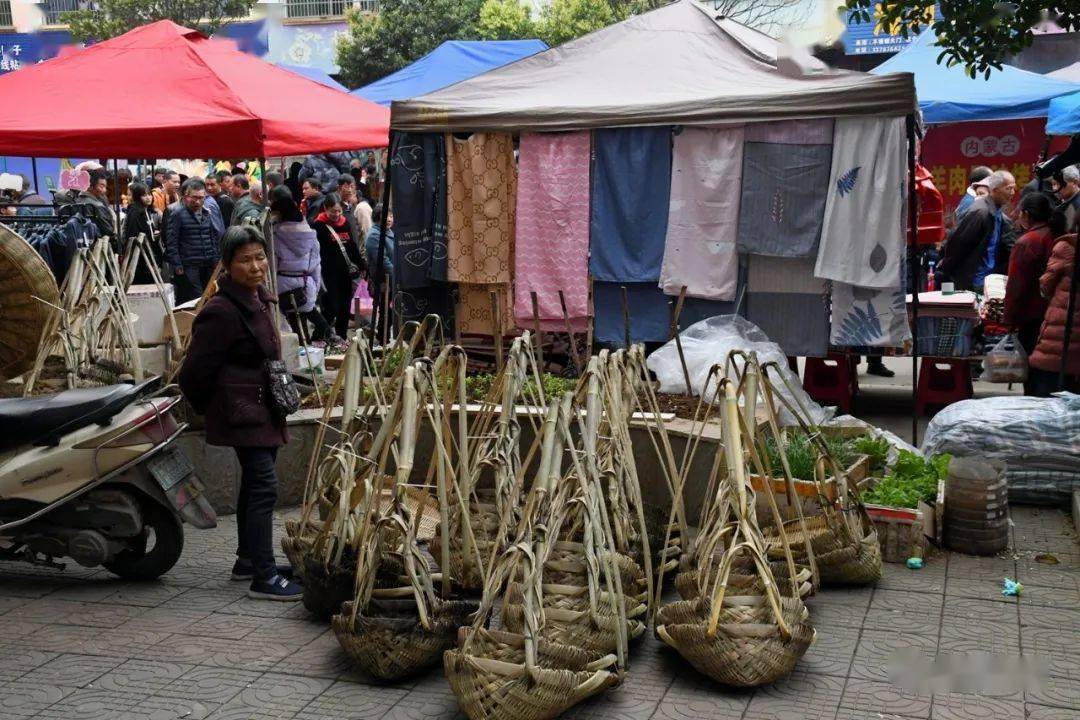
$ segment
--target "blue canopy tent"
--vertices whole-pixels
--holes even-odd
[[[411,64],[386,77],[352,92],[351,94],[388,107],[392,101],[408,99],[421,96],[548,49],[547,44],[539,40],[518,40],[514,41],[446,41],[430,53]]]
[[[1056,98],[1049,103],[1049,111],[1046,131],[1048,135],[1072,135],[1080,133],[1080,92]]]
[[[934,33],[927,30],[906,48],[870,72],[880,75],[901,72],[914,73],[918,101],[926,122],[930,124],[972,121],[1003,120],[1046,117],[1051,99],[1079,92],[1080,85],[1007,66],[993,71],[988,80],[978,75],[974,80],[968,76],[963,66],[948,67],[944,62],[938,65],[938,57],[942,51],[936,44]]]
[[[324,71],[318,68],[300,66],[288,64],[278,64],[278,66],[289,71],[307,78],[328,87],[348,93],[348,88],[337,81]]]

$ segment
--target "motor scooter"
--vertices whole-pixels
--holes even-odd
[[[126,384],[69,390],[46,396],[0,400],[0,560],[19,560],[63,569],[56,558],[65,556],[86,567],[102,566],[125,579],[152,580],[172,569],[183,551],[183,521],[201,529],[215,527],[217,519],[189,460],[174,442],[186,426],[173,415],[181,397],[174,386],[160,388],[159,378],[137,385]]]

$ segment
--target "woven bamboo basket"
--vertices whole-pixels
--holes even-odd
[[[493,556],[494,546],[493,538],[498,534],[500,523],[496,505],[489,503],[482,503],[471,502],[469,520],[475,542],[474,556],[466,571],[461,529],[460,511],[450,513],[449,533],[450,537],[450,571],[457,583],[463,588],[469,590],[482,590],[485,578],[481,575],[479,566],[475,561],[475,554],[479,554],[480,561],[487,564]],[[437,524],[432,532],[428,549],[437,562],[442,558],[442,539],[441,524]]]
[[[760,594],[764,592],[764,582],[758,575],[733,572],[729,578],[728,587],[734,594]],[[695,600],[700,596],[699,575],[697,569],[680,572],[675,579],[675,588],[683,600]],[[803,600],[813,595],[812,574],[808,567],[796,564],[796,577],[799,587],[799,595]],[[778,582],[787,583],[790,574],[786,562],[776,561],[770,563],[770,568]]]
[[[773,611],[762,595],[726,596],[715,635],[708,634],[709,606],[707,600],[678,601],[665,606],[658,612],[655,632],[659,639],[678,650],[697,670],[723,684],[738,687],[753,687],[770,683],[790,672],[815,639],[815,630],[807,621],[808,613],[800,598],[781,598],[782,618],[790,629],[790,636],[785,637],[775,622]]]
[[[575,705],[618,684],[619,674],[590,665],[587,653],[580,649],[540,639],[537,645],[537,664],[531,667],[525,665],[524,636],[500,631],[462,628],[461,646],[469,646],[470,650],[451,649],[444,652],[444,667],[452,689],[461,708],[471,720],[547,720],[558,716]]]
[[[308,611],[320,618],[328,619],[339,610],[342,604],[353,597],[356,578],[356,553],[346,550],[341,563],[326,565],[310,554],[304,556],[304,583],[303,604]]]
[[[59,304],[60,293],[51,271],[39,254],[20,236],[4,224],[0,224],[0,300],[4,321],[0,327],[0,381],[16,377],[32,368],[45,330],[55,312],[54,306]]]
[[[315,538],[315,534],[313,529],[306,533],[302,531],[300,522],[293,520],[287,520],[285,524],[285,535],[281,539],[281,546],[283,551],[290,563],[295,577],[303,579],[306,562],[306,557],[310,552]]]
[[[805,519],[805,524],[818,569],[821,582],[828,585],[860,585],[873,584],[880,579],[882,571],[881,551],[876,532],[871,528],[860,538],[852,542],[845,540],[839,531],[832,527],[825,515],[815,515]],[[797,563],[806,563],[804,535],[799,525],[793,521],[785,524],[785,530]],[[778,535],[770,533],[764,536],[769,545],[769,559],[777,560],[784,555]],[[834,522],[845,522],[839,516]],[[856,522],[856,527],[864,527],[862,523]]]
[[[617,651],[617,625],[619,620],[603,597],[598,603],[596,616],[592,615],[587,586],[545,586],[543,610],[545,621],[540,636],[551,642],[584,649],[592,659]],[[521,633],[525,632],[524,607],[524,598],[521,586],[517,583],[511,583],[507,589],[502,610],[503,626],[511,632]],[[645,616],[647,607],[642,603],[626,598],[624,603],[627,620],[627,633],[630,641],[643,637],[646,627],[640,618]]]
[[[438,663],[443,653],[454,645],[459,627],[467,623],[480,604],[470,601],[442,601],[429,608],[429,627],[425,628],[421,623],[416,603],[411,599],[395,600],[372,600],[364,611],[353,618],[354,603],[350,601],[343,604],[340,613],[332,617],[332,626],[339,642],[346,653],[358,666],[380,680],[395,681],[415,675]]]

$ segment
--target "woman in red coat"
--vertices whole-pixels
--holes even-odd
[[[1045,397],[1058,390],[1058,377],[1061,369],[1064,350],[1065,328],[1071,287],[1077,235],[1075,224],[1071,234],[1059,237],[1053,247],[1046,271],[1039,280],[1042,296],[1048,300],[1049,304],[1036,349],[1029,359],[1029,383],[1032,387],[1032,395]],[[1067,360],[1065,389],[1074,392],[1080,391],[1080,297],[1074,307],[1072,328]]]
[[[250,226],[233,226],[226,231],[221,242],[221,260],[226,273],[218,279],[218,292],[205,305],[194,320],[190,345],[179,375],[180,388],[195,410],[206,415],[206,440],[209,445],[233,447],[241,467],[241,482],[237,508],[238,550],[232,573],[233,580],[251,580],[248,597],[276,600],[301,600],[303,588],[286,577],[289,568],[279,568],[274,562],[272,513],[277,499],[277,478],[274,464],[278,448],[288,442],[286,423],[271,407],[266,360],[281,360],[280,336],[273,322],[272,304],[277,301],[263,286],[269,274],[266,243],[260,231]]]
[[[1031,193],[1024,197],[1019,206],[1018,223],[1025,231],[1011,251],[1004,309],[1004,322],[1014,328],[1025,351],[1029,355],[1034,351],[1048,304],[1040,293],[1039,280],[1045,272],[1055,238],[1063,232],[1054,233],[1050,226],[1053,206],[1049,197],[1041,193]]]

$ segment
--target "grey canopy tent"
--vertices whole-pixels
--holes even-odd
[[[740,24],[692,0],[679,0],[663,7],[626,20],[567,43],[428,94],[391,104],[391,133],[500,131],[504,133],[549,132],[606,128],[677,125],[719,126],[788,120],[863,117],[908,118],[908,173],[914,177],[918,105],[913,76],[907,72],[881,76],[831,69],[808,55],[788,50],[775,39]],[[909,191],[909,225],[917,226],[917,198],[911,185]],[[384,204],[389,205],[390,182],[385,183]],[[376,289],[381,289],[382,277],[376,277]],[[376,266],[381,276],[382,257]]]
[[[682,124],[705,125],[832,117],[908,115],[917,109],[913,77],[909,73],[878,77],[869,74],[830,70],[811,57],[802,63],[787,57],[778,41],[721,16],[692,0],[679,1],[432,93],[392,104],[391,128],[406,131],[473,130],[546,131],[609,127]]]

